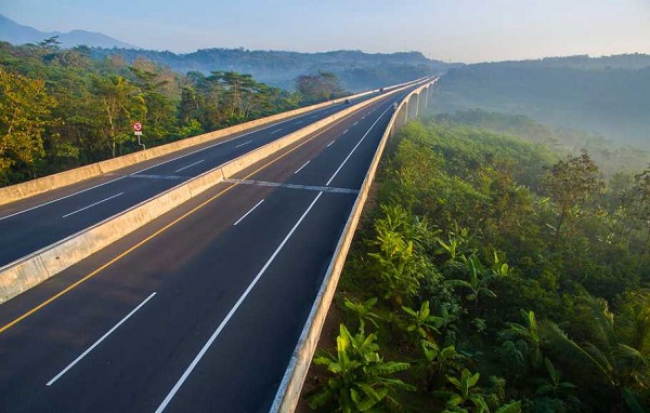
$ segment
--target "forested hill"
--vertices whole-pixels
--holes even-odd
[[[623,144],[633,144],[650,150],[650,55],[623,55],[594,59],[581,57],[546,59],[531,61],[476,64],[450,70],[440,81],[435,110],[440,113],[476,108],[505,113],[527,115],[540,122],[560,127],[567,127],[600,133]]]
[[[588,55],[579,55],[563,57],[548,57],[535,60],[511,61],[499,62],[501,66],[515,67],[540,68],[570,68],[586,70],[621,69],[644,69],[650,67],[650,55],[635,53],[633,54],[626,54],[596,57],[591,57]]]
[[[225,49],[221,48],[205,49],[186,54],[177,54],[166,51],[162,52],[149,50],[125,49],[112,49],[92,48],[92,55],[96,60],[115,55],[122,56],[129,64],[141,57],[148,60],[182,73],[193,71],[209,74],[212,70],[231,71],[250,74],[257,79],[265,83],[286,89],[293,89],[295,77],[305,74],[313,74],[320,70],[334,73],[340,78],[347,89],[355,91],[408,81],[418,77],[444,72],[450,67],[456,67],[460,65],[449,65],[443,62],[429,59],[418,52],[413,52],[386,54],[370,54],[359,51],[335,51],[319,53],[305,53],[282,51],[259,51],[242,49]]]

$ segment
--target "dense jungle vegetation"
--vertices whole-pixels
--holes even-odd
[[[305,386],[304,401],[317,411],[494,412],[646,412],[650,405],[650,168],[604,176],[588,152],[562,156],[543,145],[437,117],[407,125],[388,147],[375,184],[375,195],[353,243],[329,318],[338,328],[324,333]]]
[[[343,95],[347,93],[336,76],[322,71],[310,76],[296,78],[297,91],[292,93],[258,82],[250,75],[227,71],[215,71],[208,75],[193,71],[183,75],[139,58],[130,64],[118,56],[109,56],[101,60],[93,60],[87,47],[61,49],[54,37],[35,45],[14,46],[0,41],[0,186],[16,183],[139,150],[131,125],[137,120],[144,125],[143,140],[147,147],[154,146]]]

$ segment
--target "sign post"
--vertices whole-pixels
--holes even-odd
[[[142,125],[140,122],[136,122],[133,124],[134,136],[135,134],[138,138],[138,145],[143,147],[143,150],[147,149],[146,148],[145,144],[141,142],[142,129]]]

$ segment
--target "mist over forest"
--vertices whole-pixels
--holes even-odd
[[[451,69],[440,80],[433,109],[438,113],[452,113],[457,110],[478,109],[514,115],[525,115],[550,126],[588,131],[614,141],[620,146],[631,145],[650,150],[650,56],[634,54],[596,58],[581,56],[562,58],[551,58],[531,61],[488,63],[472,65]]]

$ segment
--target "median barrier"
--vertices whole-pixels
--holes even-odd
[[[340,276],[353,238],[376,173],[379,163],[399,113],[406,101],[414,94],[418,93],[427,86],[436,82],[437,78],[432,81],[428,82],[405,97],[393,114],[379,144],[346,224],[339,240],[337,246],[300,337],[270,410],[271,413],[289,413],[294,411],[298,403],[304,381],[307,375],[315,351],[332,301],[334,297]]]
[[[4,302],[86,258],[169,211],[237,173],[324,127],[389,95],[398,92],[409,86],[403,86],[355,105],[252,151],[189,180],[131,208],[1,268],[0,269],[0,303]]]

